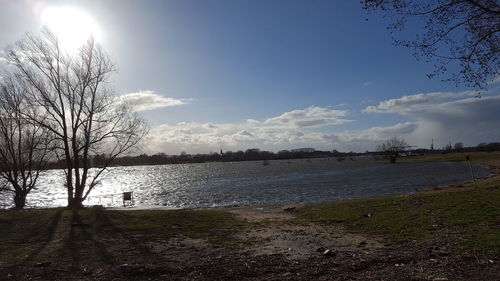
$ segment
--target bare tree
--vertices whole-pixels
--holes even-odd
[[[406,151],[406,150],[411,147],[409,146],[405,139],[396,137],[394,137],[377,146],[377,151],[381,152],[385,152],[383,153],[390,158],[391,163],[395,163],[397,158],[400,154],[402,152]]]
[[[464,144],[462,142],[458,142],[454,144],[453,149],[456,151],[460,151],[464,149]]]
[[[26,85],[14,77],[10,77],[0,80],[0,176],[4,181],[1,190],[12,192],[13,196],[13,201],[16,209],[21,209],[25,207],[27,195],[35,188],[40,172],[44,167],[48,156],[51,151],[51,135],[48,130],[28,120],[22,116],[22,112],[33,111],[33,109],[29,109],[25,99],[27,90]],[[38,115],[41,120],[42,115]]]
[[[485,88],[488,82],[498,77],[500,63],[499,59],[500,47],[500,4],[498,0],[362,0],[363,6],[368,11],[382,10],[386,16],[391,18],[394,22],[387,27],[394,31],[402,31],[407,23],[414,25],[419,19],[423,21],[423,32],[417,35],[414,40],[395,40],[396,45],[412,48],[417,58],[424,58],[429,62],[433,62],[435,66],[435,72],[428,74],[429,78],[449,72],[446,81],[453,81],[476,87]],[[454,70],[458,66],[458,70]]]
[[[112,161],[118,156],[128,151],[140,141],[148,131],[147,123],[135,113],[130,106],[116,99],[113,91],[109,84],[111,76],[117,69],[101,46],[92,39],[88,40],[76,54],[70,54],[61,49],[60,43],[56,35],[45,27],[39,35],[28,34],[7,51],[7,60],[15,66],[17,75],[30,85],[29,100],[33,108],[37,108],[47,116],[41,120],[37,114],[25,114],[25,118],[50,131],[55,135],[56,145],[56,157],[65,162],[65,183],[67,190],[68,207],[79,208],[83,206],[83,202],[98,183],[98,179]],[[90,171],[92,155],[107,153],[107,160],[101,168]]]

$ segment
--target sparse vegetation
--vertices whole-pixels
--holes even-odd
[[[500,152],[465,152],[463,153],[457,153],[437,154],[433,154],[411,157],[407,157],[401,160],[403,161],[410,162],[449,162],[466,161],[466,156],[469,155],[471,162],[482,165],[493,165],[499,163],[500,165]]]
[[[376,150],[386,155],[389,159],[391,163],[395,163],[397,158],[399,157],[401,153],[409,149],[410,147],[406,141],[405,139],[396,137],[394,137],[390,139],[381,144],[382,145],[377,146]]]
[[[389,234],[401,241],[432,239],[432,236],[451,235],[450,239],[456,239],[465,246],[483,250],[489,250],[500,253],[500,241],[498,223],[500,219],[500,190],[496,187],[483,187],[475,190],[445,193],[420,194],[408,197],[359,200],[344,202],[326,203],[309,206],[302,209],[300,213],[309,218],[323,222],[336,223],[341,222],[346,224],[354,231],[364,231],[377,234]],[[500,180],[495,183],[500,185]]]

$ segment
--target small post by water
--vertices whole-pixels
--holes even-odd
[[[469,154],[468,156],[467,154],[466,159],[468,162],[472,178],[474,183],[474,187],[477,188],[476,180],[475,177],[473,169],[471,164]]]
[[[127,201],[131,204],[129,205],[134,205],[133,192],[123,192],[123,204],[124,208],[126,205],[126,201]]]

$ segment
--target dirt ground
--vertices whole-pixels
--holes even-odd
[[[463,251],[447,239],[447,233],[432,241],[420,241],[396,242],[387,237],[349,233],[342,224],[322,224],[303,220],[297,216],[293,206],[252,206],[246,207],[221,208],[224,212],[228,212],[251,225],[235,232],[224,244],[212,243],[210,239],[179,236],[166,240],[158,239],[148,239],[147,233],[139,234],[117,231],[111,236],[91,234],[102,226],[83,221],[70,224],[73,235],[91,236],[84,245],[77,245],[83,240],[77,239],[65,243],[66,229],[55,229],[52,236],[37,250],[46,253],[46,258],[33,258],[28,255],[19,257],[16,253],[11,253],[0,254],[6,260],[0,261],[0,280],[386,280],[429,280],[433,281],[456,280],[500,280],[500,269],[498,257],[479,252]],[[54,257],[51,249],[60,247],[63,242],[66,253],[57,252],[60,257]],[[96,210],[96,217],[106,222],[103,212]],[[16,259],[23,262],[11,262]]]

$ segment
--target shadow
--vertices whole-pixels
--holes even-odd
[[[51,216],[44,222],[42,222],[35,224],[25,236],[21,238],[24,241],[31,241],[36,240],[40,237],[46,237],[40,240],[45,241],[52,241],[56,229],[61,219],[64,209],[56,209],[56,212]],[[46,228],[43,226],[47,226]]]
[[[113,239],[121,239],[129,244],[130,247],[128,249],[129,252],[134,252],[136,251],[145,256],[156,256],[158,255],[151,251],[149,247],[143,244],[144,239],[139,238],[132,235],[127,235],[125,231],[115,226],[112,220],[106,215],[106,211],[101,209],[95,209],[96,219],[96,224],[99,230],[104,233],[113,237]],[[160,257],[155,257],[156,260]],[[127,253],[130,255],[131,253]]]
[[[155,239],[150,237],[148,232],[143,231],[135,232],[120,228],[120,224],[117,226],[113,219],[113,215],[117,215],[120,219],[127,219],[127,215],[120,212],[107,211],[103,209],[95,209],[96,226],[100,234],[109,238],[109,240],[115,243],[116,248],[113,249],[118,255],[121,264],[119,268],[115,268],[116,275],[128,280],[155,280],[160,276],[167,276],[173,273],[176,274],[183,270],[184,265],[178,264],[159,252],[154,251],[150,243],[155,243]],[[160,280],[170,280],[170,278],[166,277]]]
[[[115,258],[108,252],[106,244],[96,239],[97,231],[96,232],[97,216],[95,210],[88,210],[89,212],[88,216],[84,217],[80,215],[81,210],[72,210],[69,234],[65,241],[63,250],[68,251],[73,261],[74,265],[79,266],[82,260],[91,261],[101,261],[105,264],[110,265],[114,264]]]
[[[111,219],[108,217],[102,209],[97,209],[95,210],[96,222],[96,227],[97,225],[99,231],[106,231],[106,228],[109,228],[113,234],[117,234],[122,235],[123,231],[115,226]]]
[[[37,247],[29,254],[24,258],[23,262],[31,261],[47,247],[47,245],[55,239],[56,233],[57,228],[59,227],[62,216],[64,209],[57,209],[57,211],[48,219],[46,223],[41,225],[47,225],[47,228],[41,233],[40,228],[36,227],[31,230],[27,235],[22,238],[23,241],[32,241],[41,236],[41,235],[46,239],[42,239],[43,243]]]

